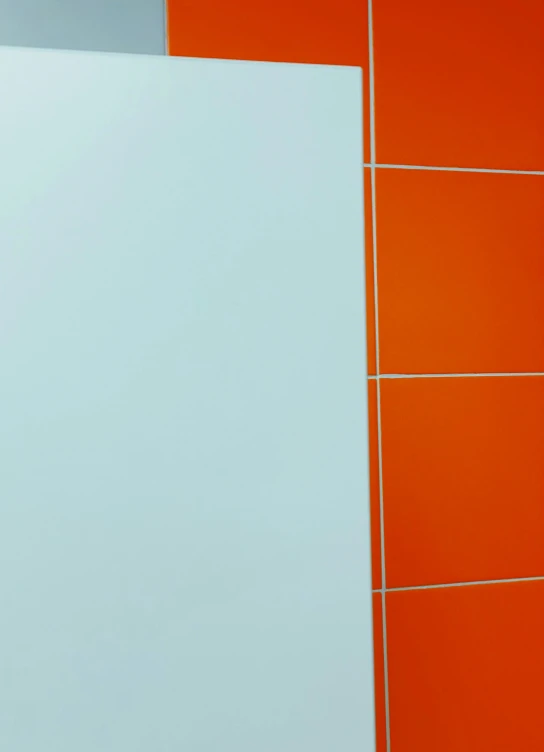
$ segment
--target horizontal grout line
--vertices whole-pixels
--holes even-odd
[[[544,176],[544,171],[536,170],[516,170],[504,169],[482,168],[456,167],[441,167],[437,166],[380,164],[372,163],[363,163],[364,167],[387,169],[420,170],[431,171],[448,171],[457,172],[480,173],[503,174],[510,174],[531,175]]]
[[[425,374],[389,374],[369,375],[368,379],[372,380],[395,379],[417,379],[440,378],[484,378],[489,377],[493,378],[510,377],[544,377],[544,372],[510,372],[468,373],[447,373]]]
[[[528,577],[514,578],[491,580],[473,581],[425,585],[378,589],[372,590],[375,593],[402,592],[451,588],[477,586],[529,582],[544,581],[544,576],[535,576],[533,577]]]

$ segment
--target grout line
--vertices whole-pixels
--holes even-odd
[[[383,591],[380,596],[382,611],[382,622],[383,644],[384,692],[385,718],[386,744],[386,752],[391,752],[390,712],[389,691],[389,680],[388,657],[387,634],[386,603],[385,593]],[[383,571],[382,576],[383,579]]]
[[[168,0],[163,0],[163,18],[164,22],[165,46],[165,55],[169,57],[169,34],[168,21],[169,17],[168,10]]]
[[[372,239],[373,247],[372,251],[373,267],[374,308],[375,326],[374,325],[375,335],[375,348],[376,370],[376,376],[378,380],[381,376],[380,371],[379,323],[379,303],[378,280],[377,234],[376,188],[376,182],[375,169],[371,168],[371,210],[372,232]]]
[[[368,0],[368,27],[369,69],[368,73],[369,87],[369,101],[370,107],[369,111],[370,153],[371,162],[368,166],[374,167],[376,160],[376,139],[375,116],[375,99],[374,76],[374,60],[373,37],[373,13],[372,0]]]
[[[446,171],[457,172],[480,173],[503,174],[514,174],[544,176],[544,171],[534,170],[519,170],[484,168],[454,167],[448,166],[407,165],[393,164],[381,164],[375,163],[375,156],[371,156],[372,161],[369,163],[363,163],[363,167],[373,167],[381,169],[423,170],[426,171]]]
[[[375,103],[374,70],[373,21],[373,9],[372,0],[368,0],[368,13],[369,81],[370,151],[372,164],[371,169],[371,203],[373,258],[373,272],[375,331],[375,349],[377,381],[377,414],[379,493],[381,573],[382,588],[386,588],[386,575],[383,489],[381,422],[380,369],[379,344],[377,241],[376,202],[376,170],[375,166],[376,152]],[[385,720],[386,742],[386,752],[391,752],[389,689],[386,604],[383,592],[381,596],[383,656]]]
[[[489,580],[483,580],[460,582],[413,586],[397,587],[376,590],[372,592],[384,593],[429,590],[453,588],[490,585],[544,581],[544,576],[534,576],[530,577],[525,577],[501,579]]]
[[[401,379],[458,378],[489,378],[532,377],[544,377],[544,372],[501,372],[479,373],[468,373],[446,373],[424,374],[380,374],[367,377],[370,379],[377,379],[381,380],[386,379],[392,380]]]
[[[378,341],[378,319],[376,310],[376,359],[378,376],[376,380],[378,450],[379,509],[380,517],[380,537],[382,597],[381,595],[382,618],[383,648],[385,711],[386,739],[386,752],[391,752],[390,729],[389,686],[388,663],[387,634],[386,602],[385,598],[386,582],[385,534],[384,513],[383,472],[382,437],[381,414],[381,396],[379,370]],[[377,280],[375,276],[375,300],[377,309]],[[375,194],[373,190],[373,206],[375,206]],[[374,268],[376,276],[376,265]]]

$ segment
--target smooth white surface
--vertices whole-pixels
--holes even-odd
[[[357,69],[186,60],[5,49],[0,51],[0,413],[0,737],[3,750],[22,752],[368,752],[374,744],[362,207],[361,76]]]

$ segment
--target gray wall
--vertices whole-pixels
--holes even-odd
[[[0,45],[135,53],[166,54],[165,0],[0,0]]]

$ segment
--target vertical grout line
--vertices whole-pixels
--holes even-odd
[[[373,258],[374,290],[375,340],[376,356],[377,415],[378,449],[379,506],[380,512],[380,541],[382,590],[386,590],[386,572],[385,549],[383,475],[382,438],[381,411],[381,385],[382,377],[380,371],[379,324],[378,262],[377,255],[377,226],[376,195],[376,176],[375,169],[371,167],[371,195]]]
[[[377,387],[377,419],[378,441],[379,502],[380,516],[381,571],[382,588],[382,619],[383,641],[384,680],[385,708],[386,738],[386,746],[387,752],[391,752],[390,727],[389,686],[388,664],[387,631],[386,606],[386,594],[387,590],[386,583],[385,542],[384,508],[383,477],[382,438],[381,413],[381,380],[378,372],[376,381]],[[373,204],[375,199],[375,191],[373,191]]]
[[[381,576],[382,582],[381,595],[383,646],[384,693],[386,736],[386,752],[391,752],[389,692],[386,605],[386,573],[385,550],[384,521],[384,506],[382,460],[381,396],[380,368],[379,327],[377,243],[376,182],[376,137],[375,114],[374,59],[373,18],[373,9],[372,0],[368,0],[369,93],[370,109],[369,113],[370,119],[371,197],[374,289],[375,337],[376,359],[378,455],[380,527],[381,567]]]
[[[376,199],[376,171],[374,167],[369,169],[371,170],[371,211],[373,252],[372,256],[373,260],[374,298],[375,334],[376,377],[379,391],[379,383],[381,378],[380,363],[379,324],[379,303],[378,280],[377,236],[377,222]]]
[[[391,752],[390,712],[389,705],[389,688],[388,665],[387,636],[386,609],[386,591],[384,587],[381,593],[382,619],[383,643],[384,677],[385,713],[386,748],[387,752]]]
[[[368,62],[369,68],[368,72],[369,88],[369,95],[370,109],[369,113],[370,119],[370,162],[374,168],[376,161],[376,144],[375,119],[374,104],[375,100],[374,83],[374,60],[373,37],[373,17],[372,0],[368,0],[368,38],[369,58]]]
[[[169,57],[169,44],[168,21],[168,0],[163,0],[163,18],[164,22],[165,50],[165,55]]]

